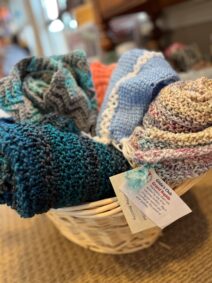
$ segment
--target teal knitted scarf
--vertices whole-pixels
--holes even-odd
[[[58,117],[50,116],[38,123],[27,122],[15,123],[10,119],[0,119],[0,204],[7,204],[16,210],[23,217],[31,217],[36,214],[45,212],[52,208],[57,208],[78,205],[85,202],[94,201],[113,196],[114,194],[108,177],[130,169],[128,163],[119,151],[112,147],[95,142],[91,139],[81,136],[74,123],[67,117]]]

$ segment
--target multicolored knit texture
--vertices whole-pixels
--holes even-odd
[[[178,185],[187,179],[198,176],[212,168],[212,81],[206,78],[202,78],[195,81],[177,82],[165,87],[151,104],[148,111],[143,120],[143,126],[136,127],[130,138],[123,141],[123,153],[128,160],[135,165],[146,164],[144,163],[152,164],[162,179],[173,187]]]
[[[106,92],[107,88],[109,84],[109,81],[114,70],[116,66],[116,64],[112,64],[108,65],[103,64],[98,61],[91,63],[90,66],[93,82],[95,88],[97,99],[98,104],[98,108],[100,108],[103,102]]]
[[[98,117],[96,130],[97,134],[105,143],[113,141],[118,142],[123,138],[129,137],[135,127],[141,123],[149,105],[163,87],[179,79],[176,73],[165,59],[161,53],[146,51],[147,50],[134,49],[124,54],[120,59],[116,68],[113,73]]]
[[[21,123],[15,123],[10,119],[0,119],[0,204],[7,204],[17,211],[23,217],[31,217],[36,214],[47,212],[51,208],[58,208],[82,204],[83,203],[102,199],[113,196],[114,192],[108,178],[113,175],[129,169],[129,164],[119,151],[110,146],[94,142],[92,139],[78,135],[78,130],[72,121],[66,117],[59,117],[59,121],[53,117],[43,119],[42,123],[23,122]]]
[[[0,108],[15,118],[16,121],[30,120],[31,121],[38,121],[44,114],[51,113],[61,114],[70,116],[76,123],[79,128],[86,132],[94,131],[96,121],[97,109],[97,104],[90,72],[85,52],[77,50],[67,55],[53,56],[46,58],[39,58],[33,57],[22,60],[13,68],[9,76],[0,80]]]

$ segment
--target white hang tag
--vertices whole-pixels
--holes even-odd
[[[134,169],[126,172],[122,173],[125,179],[122,183],[120,189],[138,209],[159,227],[162,229],[164,228],[178,219],[191,212],[191,210],[179,196],[157,175],[154,169],[150,169],[144,166],[143,167]]]
[[[122,209],[124,215],[131,231],[133,234],[152,228],[157,226],[149,219],[144,215],[142,211],[138,209],[120,189],[124,186],[125,182],[125,178],[124,174],[126,173],[122,173],[111,177],[109,177],[117,197],[119,203]]]

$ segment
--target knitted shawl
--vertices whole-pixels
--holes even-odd
[[[96,122],[97,105],[90,72],[85,53],[79,49],[67,55],[53,56],[46,58],[39,58],[33,57],[24,59],[14,66],[9,76],[0,80],[0,108],[19,121],[28,120],[33,121],[37,121],[42,118],[44,114],[51,113],[64,114],[69,116],[75,121],[77,126],[82,130],[86,132],[93,130]]]
[[[203,173],[212,168],[212,80],[202,78],[195,81],[181,82],[177,82],[164,88],[150,106],[148,111],[143,120],[143,125],[136,128],[130,138],[123,141],[123,153],[128,160],[135,165],[147,163],[152,164],[164,181],[174,187],[183,182],[184,180],[198,176]]]
[[[129,137],[133,131],[135,127],[141,123],[150,103],[163,87],[178,80],[178,76],[165,59],[161,53],[151,52],[144,50],[135,49],[125,53],[120,59],[112,75],[97,121],[97,128],[96,126],[97,135],[106,143],[112,140],[118,142],[123,138]]]
[[[78,135],[78,131],[73,122],[66,117],[61,117],[54,119],[54,117],[45,117],[41,124],[29,122],[15,123],[10,119],[0,119],[0,204],[7,204],[17,211],[23,217],[31,217],[36,214],[45,212],[52,208],[58,208],[81,204],[81,203],[94,201],[113,196],[114,192],[108,178],[113,175],[129,169],[129,165],[121,153],[111,146],[109,146],[95,142],[91,139]]]

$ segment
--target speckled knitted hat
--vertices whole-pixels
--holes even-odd
[[[0,108],[14,117],[16,121],[21,121],[25,120],[38,121],[44,114],[54,112],[52,113],[64,114],[73,118],[79,128],[84,131],[89,132],[93,129],[96,121],[97,105],[90,72],[85,53],[79,49],[67,55],[53,56],[46,58],[39,58],[33,57],[24,59],[15,65],[8,77],[4,78],[0,81]]]
[[[96,93],[97,100],[98,104],[98,108],[100,108],[103,102],[104,97],[106,93],[106,92],[112,73],[114,70],[116,66],[116,64],[105,65],[97,61],[92,63],[91,62],[90,66],[92,77]]]
[[[150,103],[163,87],[178,80],[178,76],[165,59],[161,53],[151,52],[144,50],[135,49],[125,53],[120,59],[116,68],[113,73],[102,107],[97,120],[97,135],[105,142],[109,142],[112,140],[118,142],[123,138],[130,136],[136,126],[141,123]]]
[[[172,84],[163,89],[158,96],[152,103],[147,113],[144,118],[144,125],[136,128],[130,138],[123,141],[123,153],[128,160],[135,165],[149,163],[153,165],[162,179],[173,187],[178,185],[187,179],[198,176],[212,168],[212,80],[202,78],[195,81],[179,82]]]
[[[23,217],[31,217],[35,214],[47,212],[50,208],[57,208],[76,205],[86,202],[94,201],[113,196],[114,193],[108,177],[129,169],[129,165],[120,152],[111,146],[109,146],[95,142],[91,139],[77,135],[78,131],[72,121],[67,118],[60,117],[60,122],[52,117],[49,118],[45,118],[43,122],[38,124],[29,122],[15,123],[11,120],[5,119],[0,119],[0,203],[9,205],[16,210]]]

